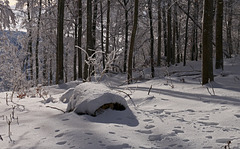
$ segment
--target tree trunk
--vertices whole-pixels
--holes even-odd
[[[78,26],[77,21],[78,21],[76,17],[75,19],[75,24],[73,25],[75,25],[74,29],[75,27],[74,34],[74,40],[75,38],[74,43],[74,52],[73,65],[74,63],[73,70],[73,76],[74,80],[77,80],[77,52],[78,48],[75,46],[78,45],[78,33],[77,35],[78,31]]]
[[[165,5],[166,1],[164,0],[162,12],[163,16],[162,20],[163,24],[163,28],[164,42],[164,56],[167,57],[167,31],[166,16],[166,6]]]
[[[157,62],[157,66],[161,66],[161,34],[162,30],[161,27],[162,29],[161,22],[162,24],[161,15],[161,2],[163,1],[159,0],[158,1],[158,47],[157,58],[158,56]]]
[[[187,51],[188,39],[188,26],[189,18],[190,6],[190,2],[191,4],[190,0],[188,0],[188,5],[187,16],[185,30],[186,28],[185,36],[185,40],[184,55],[183,66],[186,66],[186,55]]]
[[[27,1],[27,8],[28,22],[28,26],[29,24],[28,29],[28,56],[30,71],[30,77],[29,75],[28,79],[33,80],[33,60],[32,45],[32,20],[30,8],[30,3],[31,2]]]
[[[37,36],[36,45],[35,58],[36,72],[36,86],[39,82],[38,80],[39,76],[39,60],[38,56],[39,46],[40,32],[39,34],[40,29],[41,17],[42,4],[42,0],[40,0],[39,3],[39,11],[37,25]]]
[[[59,84],[64,83],[64,75],[63,58],[63,51],[64,47],[63,40],[64,21],[64,0],[59,0],[58,3],[58,14],[57,31],[57,49],[56,62],[57,66],[56,75],[56,84]]]
[[[231,57],[233,53],[232,37],[232,14],[233,12],[232,7],[233,3],[232,0],[230,0],[226,3],[228,4],[227,8],[228,14],[227,25],[227,29],[226,27],[227,31],[227,36],[228,52],[228,58],[232,58]]]
[[[203,50],[202,69],[202,85],[206,84],[210,81],[212,81],[214,80],[213,75],[213,66],[212,57],[213,47],[212,43],[213,35],[213,1],[208,0],[204,0],[204,4],[203,21],[202,38]]]
[[[78,47],[80,47],[82,46],[82,37],[81,39],[82,35],[82,0],[78,0]],[[82,50],[79,48],[78,49],[78,77],[79,79],[82,78]]]
[[[132,81],[132,73],[133,55],[135,40],[136,33],[137,29],[138,17],[138,0],[135,0],[135,2],[134,7],[135,5],[134,12],[134,17],[133,28],[131,38],[129,53],[128,64],[128,83],[129,85]]]
[[[92,52],[91,51],[93,48],[92,30],[92,2],[91,0],[87,0],[87,50],[86,50],[87,52],[85,60],[88,61],[90,60],[88,59]],[[91,71],[91,65],[89,63],[85,62],[84,71],[84,81],[91,81],[90,75]]]
[[[126,72],[127,70],[127,58],[128,44],[128,29],[129,25],[128,16],[128,12],[127,5],[129,1],[125,0],[124,0],[124,4],[125,14],[125,44],[124,59],[124,67],[123,71]]]
[[[106,35],[106,48],[105,57],[109,58],[108,57],[109,51],[109,34],[110,30],[109,32],[110,28],[110,0],[108,0],[107,3],[107,20]],[[107,73],[109,68],[108,67],[107,65],[106,72]]]
[[[149,17],[150,33],[150,51],[151,67],[151,77],[154,78],[154,37],[153,30],[152,15],[152,0],[148,0],[148,7]]]
[[[215,68],[218,69],[222,69],[223,71],[223,36],[222,32],[223,28],[223,0],[217,0],[217,7],[216,24],[216,61]]]
[[[104,50],[105,52],[104,47],[104,32],[103,17],[103,9],[102,11],[103,7],[102,4],[102,0],[100,2],[100,7],[101,19],[101,23],[100,21],[101,25],[101,41],[102,55],[103,67],[103,71],[105,68],[105,54]]]
[[[167,19],[168,33],[167,48],[167,65],[170,66],[170,64],[172,57],[172,25],[171,20],[172,22],[171,15],[171,0],[169,0],[168,3]]]

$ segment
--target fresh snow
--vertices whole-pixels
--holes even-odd
[[[156,78],[149,79],[149,69],[146,69],[133,75],[137,78],[133,84],[126,85],[126,75],[117,75],[109,74],[102,79],[101,82],[93,86],[85,86],[88,93],[84,94],[84,98],[95,96],[94,87],[97,94],[103,95],[107,89],[103,87],[104,93],[100,94],[98,85],[103,86],[107,86],[111,88],[108,93],[116,93],[125,98],[129,107],[123,111],[119,111],[108,109],[101,114],[95,117],[88,115],[78,115],[74,112],[63,113],[61,110],[66,111],[68,106],[67,102],[72,102],[71,98],[74,93],[83,82],[77,81],[70,82],[66,84],[43,87],[49,93],[47,97],[41,98],[38,96],[34,98],[28,97],[21,99],[16,98],[17,94],[14,94],[13,102],[10,102],[10,98],[11,92],[0,92],[0,149],[44,149],[48,148],[55,149],[126,149],[130,148],[143,149],[198,149],[202,148],[213,149],[220,149],[225,147],[230,140],[231,149],[240,149],[240,57],[234,58],[225,60],[224,71],[214,70],[215,80],[216,81],[203,86],[200,84],[201,80],[201,62],[188,62],[186,67],[176,66],[156,68]],[[10,120],[10,114],[15,116],[10,125],[11,139],[8,136],[8,125],[6,120]],[[8,96],[9,105],[6,105],[6,93]]]
[[[67,102],[69,100],[68,106],[66,111],[69,112],[73,111],[78,114],[84,114],[95,115],[96,110],[105,104],[113,103],[117,103],[127,108],[127,104],[126,100],[115,92],[111,90],[106,86],[102,84],[96,83],[87,82],[79,85],[74,89],[74,91],[69,90],[59,99],[61,100],[65,99],[62,97],[65,97]],[[72,96],[71,94],[72,91]]]

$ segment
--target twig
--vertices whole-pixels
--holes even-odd
[[[132,104],[136,107],[135,103],[134,102],[129,94],[121,90],[116,90],[119,92],[121,92],[125,94],[129,97],[132,102]]]
[[[56,107],[48,106],[46,106],[46,107],[58,110],[64,113],[67,113],[65,111]]]
[[[148,96],[150,94],[152,87],[152,85],[151,85],[148,92]]]

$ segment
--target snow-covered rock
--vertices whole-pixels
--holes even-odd
[[[70,99],[73,94],[74,88],[71,88],[69,89],[63,93],[64,94],[60,97],[60,101],[62,101],[64,103],[68,103]]]
[[[87,82],[79,85],[75,88],[68,104],[67,109],[66,111],[69,112],[73,111],[78,114],[85,114],[94,115],[92,116],[98,115],[98,111],[99,112],[101,113],[101,109],[105,109],[110,108],[112,109],[123,110],[127,107],[127,103],[125,99],[121,96],[106,86],[102,84],[89,82]]]

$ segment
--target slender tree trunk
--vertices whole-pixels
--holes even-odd
[[[100,7],[101,19],[101,23],[100,21],[101,25],[101,41],[102,55],[103,67],[103,71],[105,68],[105,57],[104,42],[104,32],[103,17],[103,11],[102,0],[100,2]]]
[[[232,37],[232,16],[233,12],[232,7],[233,3],[232,0],[228,0],[227,5],[228,3],[227,9],[228,13],[227,26],[227,36],[228,52],[228,58],[232,58],[231,57],[233,53]]]
[[[223,33],[222,35],[223,31],[222,32],[223,28],[223,0],[217,0],[217,8],[216,25],[216,61],[215,68],[218,69],[222,69],[223,71]]]
[[[64,0],[59,0],[58,3],[58,14],[57,31],[57,47],[56,62],[57,66],[56,75],[56,84],[59,84],[64,83],[64,75],[63,58],[63,51],[64,47],[63,42],[63,38],[64,22]]]
[[[172,25],[171,20],[172,22],[171,15],[171,0],[169,0],[168,3],[167,19],[168,33],[167,48],[167,63],[169,67],[170,65],[170,64],[172,57]]]
[[[124,59],[124,67],[123,71],[126,72],[127,70],[127,58],[128,44],[128,29],[129,25],[128,16],[128,9],[127,8],[128,0],[124,0],[124,4],[125,14],[125,44]]]
[[[162,29],[161,22],[162,24],[161,15],[161,2],[163,1],[159,0],[158,1],[158,47],[157,58],[158,56],[157,62],[157,66],[161,66],[161,34],[162,30],[161,27]]]
[[[203,27],[202,31],[203,31],[202,35],[203,51],[202,70],[202,85],[206,84],[210,81],[212,81],[214,80],[213,75],[213,64],[212,57],[213,47],[212,43],[213,35],[213,1],[208,0],[204,0],[204,4],[203,21]]]
[[[176,41],[177,27],[177,5],[174,5],[174,11],[173,26],[173,31],[172,46],[172,57],[171,62],[174,66],[175,63],[175,59],[176,47]]]
[[[163,28],[164,42],[164,56],[167,57],[167,48],[168,50],[167,45],[167,30],[166,15],[166,5],[165,7],[166,3],[165,5],[166,1],[164,0],[162,12],[163,16],[162,20],[163,24]]]
[[[77,21],[78,21],[76,17],[75,19],[75,23],[74,26],[75,24],[74,37],[75,41],[74,42],[74,52],[73,65],[74,63],[73,67],[73,71],[74,77],[73,75],[74,80],[77,80],[77,52],[78,48],[75,46],[78,45],[78,33],[77,35],[78,31],[78,26]]]
[[[187,16],[185,30],[186,28],[185,36],[185,40],[184,55],[183,66],[186,66],[186,55],[187,51],[188,39],[188,26],[189,18],[190,6],[190,2],[191,4],[190,0],[188,0],[188,5]]]
[[[42,0],[40,0],[39,3],[39,11],[37,25],[37,36],[36,45],[35,58],[36,72],[36,86],[39,82],[39,79],[38,81],[39,75],[39,60],[38,56],[39,46],[40,32],[39,34],[40,28],[41,18],[42,4]]]
[[[151,77],[154,78],[154,38],[153,29],[152,14],[152,0],[148,0],[148,9],[149,17],[150,33],[150,49],[151,65]]]
[[[109,32],[110,28],[110,0],[107,0],[107,20],[106,35],[106,48],[105,57],[108,57],[109,51],[109,37],[110,35],[109,34],[110,30]],[[109,68],[107,68],[106,71],[107,74]]]
[[[30,3],[31,2],[27,1],[27,8],[28,22],[28,26],[29,24],[28,29],[28,56],[30,71],[30,75],[28,79],[33,80],[33,59],[32,44],[32,20],[31,16]]]
[[[92,30],[92,0],[87,0],[87,49],[86,60],[87,62],[90,55],[91,57],[91,51],[93,48]],[[91,81],[90,75],[91,71],[91,67],[89,63],[88,65],[86,61],[85,63],[84,70],[84,81]]]
[[[133,28],[131,38],[129,53],[128,64],[128,83],[130,84],[132,81],[132,73],[133,55],[135,40],[136,33],[137,29],[138,17],[138,0],[135,0],[134,9],[134,17]]]
[[[78,47],[80,47],[82,46],[82,0],[78,0]],[[82,50],[79,48],[78,49],[78,77],[79,79],[82,78]]]

